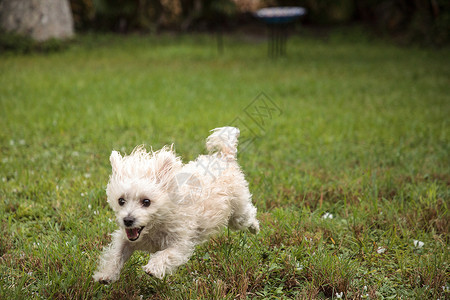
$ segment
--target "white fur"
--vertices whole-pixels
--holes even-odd
[[[103,251],[97,271],[93,276],[94,280],[106,283],[116,281],[124,264],[134,251],[141,250],[152,253],[148,264],[142,267],[145,272],[160,279],[188,261],[197,245],[227,225],[232,229],[239,230],[249,229],[253,233],[259,232],[259,223],[256,217],[256,209],[252,204],[248,185],[240,168],[236,161],[238,129],[231,127],[215,128],[207,140],[208,155],[201,155],[196,160],[184,165],[171,148],[165,147],[158,151],[149,153],[142,147],[138,147],[128,156],[122,157],[119,152],[113,151],[110,158],[112,169],[112,173],[106,190],[108,202],[115,213],[119,228],[112,235],[112,243]],[[128,240],[124,218],[132,218],[135,222],[127,228],[139,228],[145,226],[135,241]],[[143,199],[149,199],[152,203],[147,207],[143,206]],[[125,201],[122,207],[118,201],[122,197]]]

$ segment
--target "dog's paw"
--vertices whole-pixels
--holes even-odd
[[[163,271],[159,270],[155,267],[155,265],[149,263],[149,264],[146,265],[142,267],[145,273],[152,277],[155,277],[159,279],[162,279],[164,276],[165,275]]]
[[[256,220],[253,224],[248,227],[249,230],[252,234],[256,234],[260,231],[259,224]]]
[[[111,283],[115,281],[115,279],[111,277],[105,275],[101,273],[97,273],[92,276],[94,281],[101,283],[106,285]]]
[[[109,279],[102,279],[98,281],[98,282],[102,284],[107,285],[111,283],[111,280]]]

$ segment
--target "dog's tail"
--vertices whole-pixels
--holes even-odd
[[[212,134],[207,138],[206,142],[206,146],[207,150],[211,153],[218,153],[223,155],[229,159],[236,159],[237,153],[238,138],[240,133],[239,129],[234,127],[222,127],[211,130]]]

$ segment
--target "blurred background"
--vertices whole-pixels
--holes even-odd
[[[402,44],[417,43],[428,45],[442,45],[448,43],[450,23],[450,1],[444,0],[280,0],[65,0],[61,1],[47,0],[0,0],[0,17],[3,37],[7,31],[30,35],[36,25],[28,25],[28,28],[19,28],[27,22],[19,19],[29,20],[35,19],[48,24],[53,20],[42,20],[42,10],[55,9],[60,20],[64,14],[56,6],[67,6],[66,15],[68,30],[64,37],[73,35],[73,31],[80,33],[93,31],[125,33],[139,32],[144,33],[154,33],[162,31],[215,31],[219,29],[226,32],[241,30],[264,30],[264,27],[258,26],[253,14],[257,10],[264,7],[285,6],[300,6],[307,9],[307,15],[301,20],[306,29],[321,30],[331,27],[355,25],[362,25],[367,31],[386,36]],[[31,14],[24,13],[27,5],[33,9]],[[59,38],[56,34],[48,36]],[[38,37],[38,40],[47,39]]]

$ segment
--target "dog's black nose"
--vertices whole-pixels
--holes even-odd
[[[123,220],[125,226],[130,227],[132,226],[135,220],[135,218],[131,217],[127,216],[129,217],[125,217]]]

